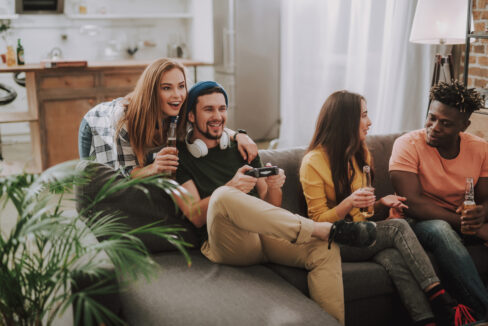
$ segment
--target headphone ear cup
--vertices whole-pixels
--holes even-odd
[[[208,153],[208,149],[206,145],[202,140],[198,139],[197,139],[192,143],[190,143],[188,139],[191,133],[191,129],[187,134],[185,138],[185,140],[186,146],[189,152],[196,158],[205,157]]]
[[[220,149],[223,150],[227,148],[229,146],[230,142],[230,138],[226,131],[224,130],[221,137],[219,142],[220,146]]]

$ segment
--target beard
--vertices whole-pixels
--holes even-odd
[[[195,120],[194,126],[199,132],[200,133],[208,139],[217,140],[218,140],[221,138],[222,134],[222,132],[216,135],[211,134],[208,130],[203,130],[200,128],[197,120]]]

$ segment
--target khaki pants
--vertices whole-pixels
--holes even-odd
[[[326,241],[311,238],[313,227],[313,221],[272,205],[264,201],[244,193],[232,187],[223,186],[215,190],[210,199],[207,214],[207,220],[208,240],[202,246],[201,251],[211,262],[241,266],[269,262],[308,269],[308,285],[311,298],[315,301],[326,311],[344,325],[344,303],[341,260],[338,246],[333,244],[330,250]]]

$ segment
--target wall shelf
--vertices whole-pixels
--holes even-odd
[[[120,19],[189,19],[193,18],[193,15],[189,13],[172,13],[154,14],[148,13],[146,14],[66,14],[67,17],[71,19],[88,20],[92,20],[111,19],[115,20]]]

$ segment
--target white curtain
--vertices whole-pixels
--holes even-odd
[[[408,41],[417,1],[405,0],[284,0],[282,10],[281,105],[281,123],[279,147],[284,147],[308,145],[313,133],[317,116],[324,101],[332,92],[343,89],[360,93],[366,97],[370,117],[373,123],[370,133],[391,133],[421,128],[425,119],[435,50],[432,46],[413,44]]]

